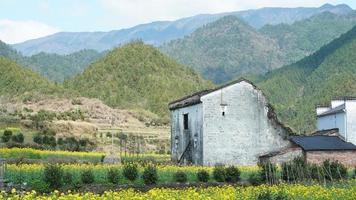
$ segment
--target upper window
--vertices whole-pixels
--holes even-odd
[[[188,119],[188,114],[184,114],[183,117],[184,117],[183,120],[184,130],[188,130],[189,129],[188,125],[189,117]]]

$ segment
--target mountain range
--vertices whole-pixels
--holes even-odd
[[[86,50],[86,49],[66,55],[52,54],[42,52],[31,56],[24,56],[19,52],[14,49],[10,46],[0,41],[0,56],[2,56],[15,61],[19,64],[28,68],[55,82],[62,82],[66,79],[68,79],[81,72],[90,64],[99,58],[105,55],[105,51],[100,53],[94,50]]]
[[[290,24],[310,17],[316,14],[327,11],[339,15],[347,14],[353,10],[345,4],[335,5],[326,4],[320,7],[316,8],[298,7],[300,8],[263,8],[259,9],[212,14],[203,14],[171,21],[159,21],[140,25],[130,28],[105,32],[61,32],[48,36],[23,42],[18,44],[13,45],[13,47],[27,56],[43,52],[61,54],[68,54],[85,49],[92,49],[98,51],[102,51],[107,50],[136,39],[141,39],[146,43],[157,46],[174,39],[178,39],[190,34],[199,28],[207,24],[215,21],[225,16],[232,15],[238,17],[254,28],[259,28],[267,24],[275,25],[282,23]]]
[[[8,45],[0,42],[0,96],[12,98],[29,101],[49,95],[57,97],[64,96],[71,98],[81,96],[99,99],[112,107],[130,109],[140,109],[152,112],[168,121],[167,103],[173,100],[199,90],[214,87],[214,84],[202,77],[208,78],[216,83],[222,83],[246,75],[261,88],[274,107],[282,121],[299,133],[309,133],[315,129],[315,105],[326,104],[335,96],[356,96],[356,15],[354,10],[341,15],[330,12],[317,13],[308,18],[290,23],[272,25],[254,26],[235,16],[224,16],[213,22],[202,26],[183,38],[167,42],[158,49],[141,41],[130,42],[112,50],[101,53],[91,50],[84,50],[67,55],[42,53],[26,57]],[[166,52],[173,58],[169,57],[160,51]],[[191,67],[179,64],[180,62]]]
[[[190,35],[178,40],[174,40],[161,46],[161,50],[182,63],[191,67],[200,73],[206,78],[220,84],[237,78],[237,77],[254,74],[263,74],[267,72],[289,64],[293,63],[314,52],[324,45],[351,29],[356,23],[356,12],[354,11],[344,15],[337,15],[330,12],[325,12],[315,15],[310,18],[290,24],[266,25],[259,29],[256,29],[234,16],[226,16],[212,23],[206,25],[198,29]]]
[[[356,96],[356,26],[349,31],[321,48],[310,56],[306,57],[295,63],[270,72],[254,80],[254,81],[264,92],[275,107],[282,120],[290,126],[297,132],[302,133],[309,133],[315,129],[316,120],[315,117],[315,105],[328,105],[332,98],[340,96]]]

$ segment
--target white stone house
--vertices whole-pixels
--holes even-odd
[[[340,136],[347,142],[352,142],[350,143],[356,144],[356,97],[340,97],[332,100],[331,105],[326,107],[321,106],[317,106],[316,110],[317,118],[317,129],[321,131],[336,128],[338,128]]]
[[[259,89],[247,80],[241,79],[211,90],[205,90],[180,99],[170,103],[169,108],[171,112],[171,144],[172,160],[178,163],[188,164],[207,165],[223,164],[230,165],[256,165],[259,160],[259,156],[286,148],[291,145],[287,137],[291,130],[283,126],[278,120],[272,108],[268,103],[265,97]]]

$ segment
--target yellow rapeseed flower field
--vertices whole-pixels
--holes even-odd
[[[107,191],[102,194],[95,194],[90,192],[84,193],[75,193],[69,192],[65,193],[61,193],[57,191],[47,195],[35,193],[35,191],[23,193],[17,192],[14,190],[10,193],[1,192],[0,199],[10,199],[27,200],[31,199],[42,200],[108,200],[106,199],[115,200],[133,199],[138,200],[173,200],[177,199],[192,200],[210,200],[215,199],[228,200],[232,199],[241,200],[249,200],[258,199],[259,194],[268,192],[274,198],[282,193],[283,199],[308,200],[352,200],[356,199],[356,192],[355,181],[349,181],[350,187],[342,186],[336,186],[328,187],[320,185],[303,185],[299,184],[291,185],[284,184],[271,186],[267,185],[244,187],[223,186],[221,187],[195,188],[192,187],[184,189],[172,189],[156,188],[152,189],[147,192],[141,192],[131,189],[116,191]]]

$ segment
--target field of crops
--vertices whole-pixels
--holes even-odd
[[[6,179],[15,184],[25,183],[31,188],[38,189],[42,189],[40,187],[44,185],[43,177],[43,173],[45,166],[44,164],[10,164],[7,166]],[[108,184],[107,175],[108,169],[114,168],[118,170],[121,175],[123,165],[108,165],[80,164],[63,164],[61,166],[64,172],[70,172],[73,176],[73,182],[80,184],[81,180],[80,179],[82,173],[89,170],[93,172],[94,176],[94,184]],[[173,175],[178,171],[184,171],[187,175],[187,182],[192,183],[197,183],[198,181],[196,175],[198,171],[203,169],[211,173],[214,167],[186,166],[182,167],[173,165],[157,165],[158,179],[158,184],[172,183],[174,180]],[[259,169],[256,167],[240,167],[242,179],[246,179],[251,172],[255,172]],[[140,177],[133,182],[129,181],[123,177],[119,177],[119,184],[132,184],[138,186],[142,186],[144,185],[143,181]],[[138,167],[139,174],[142,174],[143,167]]]
[[[43,200],[48,199],[74,200],[109,199],[113,200],[120,199],[149,199],[161,200],[172,199],[183,199],[187,200],[192,199],[197,200],[202,199],[223,199],[252,200],[256,199],[259,200],[280,199],[286,200],[290,199],[301,200],[352,200],[356,198],[356,181],[349,181],[342,184],[332,186],[312,185],[303,185],[299,184],[293,185],[289,185],[283,184],[270,186],[266,185],[245,187],[224,186],[220,187],[196,188],[176,189],[165,189],[157,188],[150,190],[147,192],[140,192],[132,189],[116,191],[108,191],[102,194],[86,193],[61,193],[57,191],[47,195],[40,195],[34,191],[25,193],[24,194],[18,193],[14,189],[11,194],[1,193],[0,199],[6,199],[10,198],[15,199],[39,199]]]
[[[96,152],[82,152],[60,151],[40,150],[28,148],[0,148],[0,157],[8,159],[31,159],[46,160],[51,159],[74,160],[83,162],[87,162],[98,163],[102,161],[104,153]],[[171,155],[163,154],[152,154],[146,153],[148,154],[140,154],[138,155],[134,154],[130,155],[122,156],[123,159],[128,161],[138,159],[136,158],[145,159],[153,159],[159,162],[164,162],[169,161]]]

